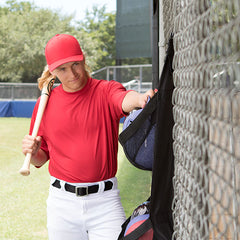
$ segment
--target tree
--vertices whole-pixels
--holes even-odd
[[[116,14],[114,13],[106,13],[106,7],[99,8],[94,5],[92,11],[86,11],[86,16],[85,20],[78,22],[78,30],[87,35],[93,40],[96,45],[93,47],[93,51],[88,51],[92,56],[96,56],[95,61],[91,67],[93,70],[97,70],[106,66],[110,66],[115,65],[116,53],[115,33],[115,29],[116,23],[115,24]],[[84,47],[90,43],[88,42],[84,42]]]
[[[111,66],[115,65],[116,54],[115,31],[115,24],[116,13],[106,13],[105,6],[101,8],[94,6],[91,11],[86,11],[86,18],[82,21],[78,22],[74,25],[72,24],[73,16],[62,16],[56,11],[36,7],[33,3],[26,1],[17,2],[16,0],[8,0],[5,7],[0,7],[0,81],[15,82],[35,82],[42,72],[46,63],[44,52],[45,45],[50,38],[59,33],[67,33],[73,35],[78,39],[83,50],[86,56],[86,62],[90,67],[94,71],[106,66]],[[138,59],[130,60],[132,65],[139,61]],[[128,65],[128,61],[122,63]]]
[[[116,13],[106,13],[106,7],[98,8],[97,6],[93,6],[93,9],[90,11],[86,11],[86,16],[85,20],[78,23],[79,24],[78,29],[84,31],[90,35],[92,39],[97,39],[98,44],[94,47],[95,51],[94,54],[97,54],[97,58],[93,66],[93,70],[97,70],[106,66],[112,66],[116,65]],[[135,58],[133,59],[122,59],[121,61],[122,65],[147,64],[152,62],[152,58]]]
[[[0,8],[0,66],[1,64],[0,73],[0,81],[17,82],[36,82],[36,80],[40,75],[46,63],[44,52],[44,48],[48,40],[56,34],[59,33],[68,33],[74,35],[78,40],[80,36],[85,40],[91,41],[89,37],[76,30],[76,27],[71,25],[72,16],[61,16],[57,13],[47,9],[39,8],[28,2],[22,2],[18,3],[14,0],[6,1],[7,6],[3,8]]]

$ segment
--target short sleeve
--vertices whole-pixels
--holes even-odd
[[[111,80],[109,83],[107,90],[107,94],[109,101],[109,105],[111,109],[111,111],[116,119],[120,119],[122,117],[126,115],[123,111],[122,108],[122,104],[123,100],[126,95],[130,90],[127,91],[123,85],[117,81]]]

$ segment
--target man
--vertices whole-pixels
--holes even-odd
[[[37,137],[35,138],[30,135],[25,136],[22,143],[23,154],[32,153],[31,163],[39,168],[49,160],[49,172],[51,176],[51,181],[47,207],[48,232],[50,240],[82,240],[86,239],[95,240],[116,240],[121,230],[121,225],[125,220],[125,215],[120,200],[116,176],[117,166],[118,132],[120,118],[137,108],[143,108],[147,102],[148,96],[152,97],[154,93],[151,89],[143,95],[133,91],[127,91],[119,82],[92,79],[86,69],[85,59],[77,39],[67,34],[58,34],[48,41],[45,51],[48,68],[39,80],[40,85],[51,76],[59,79],[61,85],[53,89],[44,113]],[[34,109],[30,129],[31,134],[33,127],[39,103],[39,99]]]

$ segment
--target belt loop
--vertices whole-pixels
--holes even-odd
[[[60,182],[61,190],[64,191],[65,191],[65,182],[61,180],[59,180]]]
[[[52,185],[56,180],[57,179],[51,176],[50,177],[50,185]]]
[[[109,179],[113,184],[112,190],[113,189],[117,189],[118,187],[118,181],[116,177],[111,178]]]
[[[98,193],[103,193],[104,191],[105,186],[105,182],[103,181],[99,182],[98,181],[99,188]]]

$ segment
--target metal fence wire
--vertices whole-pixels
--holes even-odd
[[[27,100],[37,99],[40,95],[41,94],[39,89],[37,83],[1,83],[0,81],[0,100],[24,100],[22,99]]]
[[[182,240],[229,239],[240,240],[240,62],[240,0],[169,0],[160,2],[162,8],[165,42],[165,46],[171,33],[174,33],[174,48],[175,52],[173,64],[174,72],[173,114],[175,123],[173,131],[175,164],[175,172],[173,181],[174,189],[173,211],[174,227],[173,239]]]
[[[91,74],[93,78],[99,79],[114,80],[121,82],[126,88],[126,89],[130,89],[135,90],[139,92],[144,92],[147,90],[152,88],[152,64],[143,64],[141,65],[134,65],[112,66],[108,66],[96,71]],[[37,83],[0,83],[0,100],[36,100],[41,94]],[[53,87],[55,87],[60,83],[55,83]]]

